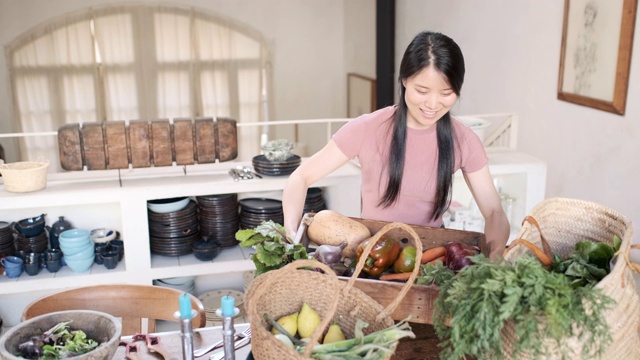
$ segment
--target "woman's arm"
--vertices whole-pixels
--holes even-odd
[[[288,236],[294,238],[302,217],[306,195],[308,187],[348,162],[349,158],[343,154],[332,139],[323,148],[301,164],[289,177],[288,181],[284,189],[282,199],[284,215],[284,225]]]
[[[502,207],[501,201],[493,183],[492,177],[490,173],[488,165],[473,173],[463,173],[466,181],[485,221],[485,235],[488,247],[488,254],[491,259],[495,259],[503,255],[510,232],[510,225]]]

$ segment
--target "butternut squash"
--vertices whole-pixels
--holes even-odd
[[[365,225],[357,221],[332,210],[322,210],[314,215],[312,220],[307,229],[307,234],[310,240],[319,245],[325,245],[323,244],[338,246],[343,243],[347,244],[341,254],[346,257],[354,258],[356,250],[359,244],[366,239],[371,237],[371,232]]]

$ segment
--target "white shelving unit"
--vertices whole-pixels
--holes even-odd
[[[113,283],[152,284],[153,280],[167,277],[190,276],[228,275],[254,269],[249,250],[238,246],[222,250],[216,258],[208,262],[203,262],[190,255],[171,257],[150,254],[147,214],[147,201],[152,199],[232,193],[238,193],[239,198],[254,197],[279,198],[288,177],[269,177],[235,182],[228,174],[228,170],[237,166],[250,166],[250,163],[238,162],[163,168],[57,174],[50,174],[46,189],[38,192],[18,194],[4,191],[0,186],[0,219],[11,222],[45,213],[48,225],[54,222],[62,215],[77,228],[92,229],[105,227],[118,230],[125,243],[125,257],[114,270],[108,270],[103,266],[94,264],[88,272],[76,273],[64,266],[58,273],[48,273],[45,269],[33,277],[24,273],[16,279],[0,276],[0,316],[10,325],[9,318],[15,318],[16,313],[21,313],[26,301],[16,301],[17,297],[30,299],[29,294],[35,299],[45,293],[68,287]],[[323,188],[325,200],[328,207],[350,216],[358,216],[360,212],[360,171],[355,165],[347,164],[313,186]]]
[[[68,287],[113,283],[152,284],[153,280],[169,277],[190,276],[200,277],[219,276],[231,281],[239,280],[243,271],[255,269],[250,259],[250,251],[239,247],[225,249],[211,262],[201,262],[192,255],[176,257],[152,255],[150,251],[146,203],[151,199],[231,193],[238,193],[240,198],[249,197],[279,198],[287,177],[271,177],[235,182],[228,174],[228,169],[252,164],[243,161],[181,167],[94,171],[49,174],[48,186],[42,191],[20,194],[6,192],[0,185],[0,220],[9,222],[46,213],[47,225],[54,222],[62,215],[77,228],[93,229],[105,227],[119,230],[125,243],[125,257],[116,269],[110,270],[96,264],[86,273],[75,273],[66,267],[53,274],[44,270],[34,277],[24,273],[15,280],[0,275],[0,315],[8,326],[14,325],[28,302],[47,293]],[[529,155],[506,149],[488,149],[491,171],[503,190],[516,198],[514,218],[521,219],[533,206],[544,198],[546,171],[545,163]],[[355,163],[348,163],[313,186],[322,187],[328,207],[349,216],[360,216],[360,169]],[[454,200],[470,196],[461,176],[456,176],[456,182],[462,181],[462,185],[455,184]]]

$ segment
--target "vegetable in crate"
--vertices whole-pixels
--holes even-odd
[[[445,245],[446,251],[446,258],[445,262],[450,269],[454,271],[458,271],[467,266],[472,264],[474,262],[469,258],[480,253],[480,248],[476,246],[468,245],[463,243],[457,242],[450,242]]]
[[[573,335],[580,338],[583,354],[587,358],[603,353],[612,340],[610,331],[604,316],[605,312],[614,302],[598,288],[572,288],[569,277],[549,271],[535,258],[527,255],[517,258],[512,265],[504,261],[493,263],[482,255],[471,257],[473,264],[464,268],[441,287],[434,308],[434,324],[442,345],[441,359],[458,359],[470,356],[479,359],[500,359],[503,355],[503,327],[513,325],[519,341],[513,343],[512,358],[517,359],[524,353],[528,353],[532,358],[543,359],[549,355],[546,341],[554,341],[567,359],[567,346],[561,342]]]
[[[381,274],[390,267],[392,266],[399,255],[401,248],[399,243],[394,239],[386,237],[381,237],[373,247],[367,258],[363,267],[362,271],[373,276],[377,276]],[[361,242],[356,251],[356,260],[358,262],[364,250],[368,245],[372,238],[371,238]]]
[[[346,242],[346,246],[342,251],[342,255],[351,258],[355,256],[356,250],[360,243],[366,239],[370,238],[372,234],[366,225],[332,210],[322,210],[310,218],[303,219],[303,221],[308,221],[307,235],[311,241],[319,245],[329,245],[338,246]]]
[[[240,243],[241,247],[253,247],[256,251],[251,257],[256,267],[255,277],[263,273],[280,268],[293,261],[308,258],[307,252],[303,245],[299,244],[292,244],[292,242],[286,235],[284,227],[270,220],[264,221],[254,229],[250,229],[240,230],[236,232],[235,237]]]
[[[415,266],[416,258],[416,247],[412,245],[408,245],[403,248],[393,265],[394,271],[397,273],[405,273],[412,272]]]

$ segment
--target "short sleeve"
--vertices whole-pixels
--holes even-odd
[[[476,133],[465,125],[455,120],[456,131],[458,139],[458,144],[460,152],[460,169],[466,173],[472,173],[478,171],[488,164],[488,158],[486,151],[482,142]]]

